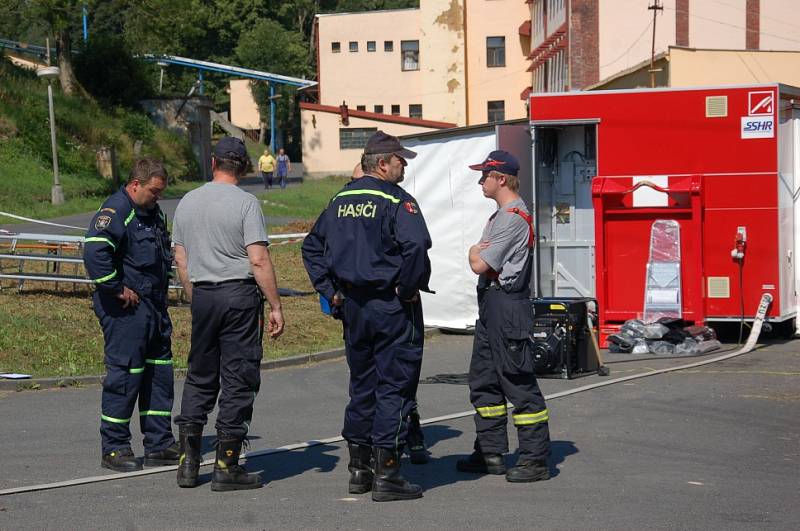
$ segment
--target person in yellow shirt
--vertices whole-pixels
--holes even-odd
[[[276,164],[276,159],[267,148],[259,159],[258,163],[264,184],[264,188],[267,189],[271,187],[273,182],[273,177]]]

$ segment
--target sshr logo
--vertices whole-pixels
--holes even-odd
[[[772,91],[755,91],[748,93],[748,113],[750,116],[773,115],[774,109],[774,96]]]
[[[773,125],[772,121],[747,121],[744,130],[745,132],[766,131],[772,131],[772,127]]]

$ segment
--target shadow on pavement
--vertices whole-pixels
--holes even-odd
[[[329,452],[338,452],[342,449],[336,445],[322,445],[301,450],[295,450],[279,454],[259,456],[248,459],[246,469],[251,472],[259,472],[265,482],[272,482],[300,475],[307,471],[312,470],[319,472],[330,472],[334,470],[340,458],[336,455],[330,455]]]
[[[567,441],[560,440],[556,441],[551,441],[551,455],[549,459],[550,475],[552,479],[560,474],[558,466],[566,460],[566,458],[579,452],[573,441]],[[506,459],[509,466],[513,466],[516,462],[518,458],[518,452],[516,452]]]

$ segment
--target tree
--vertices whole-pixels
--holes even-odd
[[[80,0],[31,0],[22,3],[27,7],[24,14],[28,21],[33,23],[37,21],[44,23],[48,33],[54,36],[57,53],[57,60],[60,71],[60,82],[62,90],[65,94],[71,95],[77,92],[87,97],[88,95],[76,78],[73,67],[72,58],[72,32],[80,20],[84,1]]]
[[[308,60],[306,45],[300,32],[285,29],[281,24],[273,20],[262,20],[241,35],[236,51],[236,55],[242,65],[249,68],[295,77],[309,77],[314,73],[313,66]],[[282,96],[277,102],[276,121],[285,127],[289,126],[289,145],[293,144],[290,139],[296,135],[296,87],[283,86],[279,85],[276,92]],[[269,116],[269,96],[268,85],[256,81],[253,85],[253,94],[262,117]]]

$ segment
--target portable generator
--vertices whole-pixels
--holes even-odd
[[[597,304],[595,300],[590,298],[565,298],[538,298],[530,300],[534,317],[533,328],[530,335],[534,369],[538,377],[568,379],[598,373],[598,361],[592,350],[590,316],[596,312]]]

